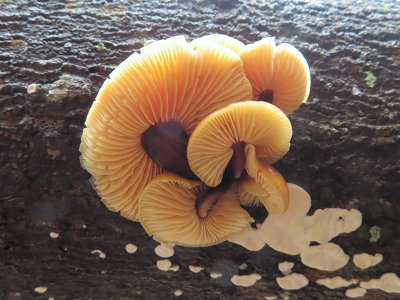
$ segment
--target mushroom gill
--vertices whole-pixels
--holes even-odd
[[[289,204],[289,191],[287,183],[280,173],[278,172],[272,167],[263,163],[257,159],[255,147],[249,143],[245,148],[246,156],[246,161],[245,168],[247,173],[240,181],[240,187],[243,189],[240,200],[243,205],[249,206],[258,205],[260,201],[271,215],[282,214],[287,211]]]
[[[235,179],[239,179],[245,175],[244,171],[246,166],[246,149],[247,145],[254,145],[256,156],[268,163],[272,163],[280,159],[289,150],[292,133],[291,123],[282,111],[273,105],[265,102],[246,101],[229,105],[213,113],[200,122],[190,137],[187,150],[189,165],[198,178],[209,186],[214,187],[220,184],[224,175],[228,173]]]
[[[246,46],[243,43],[236,39],[222,34],[209,34],[211,35],[206,35],[200,38],[194,40],[189,43],[190,44],[195,45],[199,42],[209,41],[212,42],[219,44],[229,49],[230,49],[236,53],[237,53]]]
[[[164,173],[152,179],[144,189],[140,197],[139,206],[140,221],[146,232],[156,240],[162,242],[168,242],[188,246],[207,246],[219,243],[225,240],[230,234],[240,232],[249,225],[250,217],[246,211],[242,209],[238,198],[237,185],[232,185],[225,189],[211,189],[200,182],[183,178],[170,173]]]
[[[253,91],[253,100],[264,101],[271,103],[275,105],[288,114],[292,113],[304,102],[306,102],[309,95],[311,82],[309,67],[306,60],[299,50],[289,44],[285,43],[276,46],[274,37],[265,38],[252,44],[247,45],[239,51],[239,55],[243,63],[246,75],[251,83]]]
[[[109,209],[120,212],[123,216],[133,220],[138,220],[138,198],[144,188],[151,179],[167,170],[188,178],[196,178],[187,165],[186,149],[188,137],[200,121],[214,111],[231,103],[251,99],[251,86],[244,73],[242,63],[238,55],[231,50],[216,43],[198,41],[194,47],[188,45],[183,35],[152,43],[142,48],[140,53],[134,53],[118,66],[110,75],[101,88],[88,114],[83,132],[80,149],[82,166],[91,173],[94,186],[103,201]]]

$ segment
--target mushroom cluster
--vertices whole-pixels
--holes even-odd
[[[236,39],[223,35],[213,34],[188,42],[182,35],[146,44],[139,53],[134,53],[116,68],[102,86],[88,114],[80,148],[82,166],[91,174],[94,187],[107,207],[134,221],[140,221],[145,230],[157,241],[190,246],[207,246],[225,241],[231,235],[244,230],[252,220],[243,206],[264,206],[270,214],[282,214],[288,209],[289,193],[285,179],[271,165],[285,155],[289,149],[292,130],[287,114],[291,113],[307,100],[310,88],[310,73],[306,60],[300,52],[288,43],[275,46],[274,38],[266,38],[253,44],[245,45]]]

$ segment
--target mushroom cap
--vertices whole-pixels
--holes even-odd
[[[251,86],[244,73],[242,63],[238,55],[231,50],[215,43],[197,41],[196,47],[189,46],[182,35],[164,40],[154,42],[142,48],[140,53],[134,53],[116,68],[102,86],[88,114],[83,132],[80,149],[82,166],[91,173],[94,186],[106,206],[113,211],[120,211],[123,216],[133,220],[138,220],[138,197],[149,181],[164,170],[154,163],[146,153],[141,142],[141,135],[151,126],[162,122],[177,121],[189,135],[201,120],[212,112],[233,102],[251,98]]]
[[[189,165],[198,178],[209,186],[215,187],[221,182],[224,172],[234,153],[233,145],[240,142],[248,144],[254,145],[257,157],[261,157],[270,163],[277,161],[289,150],[292,133],[291,125],[289,120],[281,110],[269,103],[257,101],[243,101],[245,102],[235,103],[227,106],[211,114],[200,122],[190,137],[187,150]]]
[[[209,208],[204,218],[199,215],[199,208],[196,208],[196,201],[200,193],[209,188],[200,182],[182,178],[171,173],[165,173],[156,177],[146,186],[141,195],[139,203],[140,221],[146,232],[156,240],[162,242],[168,242],[181,245],[190,246],[207,246],[219,243],[225,240],[230,234],[244,230],[248,225],[250,221],[250,216],[245,210],[241,208],[237,191],[237,186],[233,186],[222,195],[213,206],[209,203]]]
[[[271,215],[283,214],[287,211],[289,204],[289,191],[287,183],[280,173],[278,172],[272,167],[263,163],[257,159],[255,147],[249,144],[250,145],[246,145],[246,157],[245,168],[247,172],[246,176],[240,180],[240,185],[247,194],[242,192],[240,200],[242,204],[251,206],[258,201],[261,202]]]
[[[245,47],[245,44],[234,38],[221,34],[210,34],[194,40],[189,43],[190,46],[191,44],[195,45],[199,42],[202,42],[207,41],[216,43],[230,49],[236,53],[238,53],[241,49]]]
[[[270,37],[245,46],[238,54],[242,60],[247,78],[250,80],[253,90],[253,100],[262,100],[262,94],[267,91],[273,94],[273,98],[272,103],[281,109],[286,113],[290,114],[299,107],[301,103],[306,102],[309,95],[311,82],[310,75],[310,70],[307,62],[302,53],[290,44],[284,43],[276,46],[274,38]]]

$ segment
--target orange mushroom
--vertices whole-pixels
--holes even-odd
[[[242,203],[247,204],[253,204],[261,201],[269,212],[273,214],[283,213],[288,208],[289,195],[287,185],[282,176],[275,169],[258,160],[262,159],[270,164],[278,160],[289,150],[292,131],[290,122],[283,112],[271,104],[264,102],[247,101],[232,104],[213,113],[199,123],[189,139],[188,148],[188,161],[191,168],[201,181],[212,187],[219,187],[222,182],[237,179],[245,190],[241,191]]]
[[[230,49],[236,53],[237,53],[246,46],[243,43],[236,39],[222,34],[210,34],[194,40],[188,44],[195,45],[199,42],[202,42],[207,41],[216,43],[221,45],[229,49]]]
[[[285,43],[275,46],[275,38],[269,37],[248,45],[241,49],[238,53],[243,63],[246,75],[251,83],[253,91],[253,100],[264,101],[272,103],[288,114],[293,113],[294,110],[298,109],[302,102],[306,102],[309,95],[311,82],[309,67],[305,58],[296,48],[289,44]]]
[[[233,102],[251,99],[251,86],[244,73],[242,62],[236,53],[216,43],[198,41],[195,46],[189,46],[183,36],[179,36],[151,43],[143,48],[140,54],[136,53],[129,57],[112,72],[101,88],[88,114],[80,148],[82,166],[92,174],[94,186],[103,201],[109,209],[120,212],[123,216],[133,220],[138,220],[138,200],[141,193],[150,180],[159,174],[168,171],[190,179],[197,178],[191,171],[187,162],[186,151],[188,137],[200,121],[212,112]]]
[[[273,168],[257,159],[255,147],[249,143],[245,148],[246,158],[245,169],[247,174],[240,179],[240,187],[243,189],[240,194],[241,196],[241,203],[247,206],[256,206],[261,202],[270,214],[283,214],[288,209],[289,203],[289,190],[286,182],[282,175]]]
[[[250,222],[250,216],[245,210],[241,208],[236,185],[231,185],[224,189],[211,189],[200,182],[183,178],[170,173],[164,173],[152,179],[144,189],[140,197],[139,208],[140,221],[146,232],[156,240],[162,242],[167,242],[189,246],[208,246],[222,242],[230,235],[244,230]]]

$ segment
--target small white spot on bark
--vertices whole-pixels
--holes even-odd
[[[174,244],[166,243],[159,243],[161,244],[157,246],[154,251],[155,251],[156,255],[160,256],[158,257],[167,258],[172,257],[174,254]]]
[[[261,279],[261,275],[260,275],[256,273],[252,273],[254,274],[244,275],[235,275],[231,278],[231,282],[237,286],[245,287],[249,287],[253,285],[260,279]]]
[[[198,273],[202,271],[203,269],[204,271],[204,268],[199,266],[195,266],[189,265],[189,267],[190,271],[194,273]]]
[[[345,295],[350,298],[356,298],[364,296],[366,293],[366,289],[365,289],[361,287],[357,287],[355,288],[347,289]]]
[[[27,93],[29,94],[33,94],[37,92],[37,86],[38,88],[37,84],[30,84],[27,88]]]
[[[353,257],[353,263],[358,267],[362,269],[365,269],[378,264],[383,260],[383,255],[379,253],[372,255],[366,253],[362,253],[360,254],[355,254]]]
[[[39,286],[37,287],[33,290],[37,293],[40,293],[41,294],[46,292],[48,288],[49,287],[43,286]]]
[[[91,251],[91,254],[99,254],[99,257],[103,259],[107,258],[106,257],[106,254],[104,253],[100,250],[96,249],[96,250]]]
[[[183,293],[184,292],[180,289],[179,289],[175,291],[174,290],[174,295],[178,297],[182,295]]]
[[[211,278],[216,279],[222,276],[224,274],[217,272],[211,272],[210,275]]]
[[[284,275],[288,275],[290,274],[292,269],[294,265],[294,263],[292,262],[285,261],[280,263],[279,262],[278,268],[281,272]]]
[[[334,289],[343,287],[347,287],[353,284],[357,284],[359,280],[355,279],[347,280],[339,276],[334,276],[336,277],[320,279],[315,282],[318,284],[323,285],[329,288],[330,289]]]
[[[55,239],[59,237],[59,233],[55,232],[50,232],[50,234],[49,234],[51,238]]]
[[[172,264],[170,260],[169,259],[166,259],[162,260],[158,260],[157,263],[157,268],[162,271],[168,271],[170,268]]]
[[[307,278],[302,274],[296,273],[292,273],[292,274],[281,277],[276,278],[276,280],[278,284],[282,289],[289,290],[297,290],[302,288],[306,286],[309,282]]]
[[[137,246],[133,244],[127,244],[125,248],[126,250],[126,252],[131,253],[135,253],[137,250]]]

